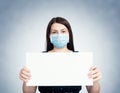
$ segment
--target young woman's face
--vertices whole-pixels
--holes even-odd
[[[53,23],[51,27],[50,35],[51,34],[69,34],[68,29],[66,28],[67,27],[62,24],[58,23]]]
[[[69,33],[67,28],[65,28],[67,27],[63,25],[58,23],[53,23],[51,27],[50,35],[50,39],[51,43],[55,46],[54,47],[58,48],[62,48],[66,47],[69,42]]]

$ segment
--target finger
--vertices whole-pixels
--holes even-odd
[[[92,72],[87,75],[90,76],[91,79],[91,76],[93,79],[99,76],[100,74],[100,72],[97,68],[95,69],[92,71],[90,71]],[[92,76],[90,75],[92,74]]]
[[[93,66],[88,70],[91,71],[92,71],[97,68],[95,65]]]
[[[19,78],[20,76],[20,79],[24,82],[28,82],[29,79],[30,81],[30,77],[23,75],[25,74],[20,74]]]
[[[101,73],[99,73],[94,75],[93,76],[93,81],[99,81],[100,80],[102,76]]]
[[[21,78],[22,81],[26,83],[28,82],[28,79]]]
[[[25,70],[22,70],[21,74],[23,74],[29,77],[31,76],[30,72],[26,72]]]
[[[26,79],[30,79],[30,76],[24,75],[26,74],[21,74],[20,77]]]
[[[99,73],[100,71],[97,67],[93,67],[92,73],[93,75]]]
[[[92,72],[93,75],[99,73],[99,70],[98,69],[94,69]]]
[[[96,66],[92,66],[89,71],[90,71],[88,74],[89,79],[90,78],[93,78],[93,75],[97,73]]]
[[[26,67],[25,66],[22,70],[26,71],[26,72],[30,73],[30,70]]]
[[[28,76],[30,76],[30,70],[25,67],[22,69],[21,68],[20,74],[24,74]]]
[[[21,79],[22,78],[26,78],[24,79],[29,78],[31,77],[30,71],[25,69],[24,67],[23,70],[22,68],[19,74],[19,78]]]
[[[102,76],[98,77],[94,79],[93,78],[93,82],[97,82],[100,81],[101,77]]]
[[[93,80],[94,79],[98,77],[100,77],[100,73],[97,73],[91,76],[93,76]]]
[[[96,69],[97,67],[95,64],[93,67],[92,65],[92,70]]]
[[[92,78],[92,72],[91,70],[88,74],[88,77],[91,78]]]

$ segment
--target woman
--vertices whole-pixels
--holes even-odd
[[[55,17],[57,18],[52,18],[49,23],[47,28],[46,35],[46,41],[47,43],[46,48],[46,52],[71,52],[69,53],[75,52],[74,48],[73,39],[72,30],[70,25],[68,21],[65,19],[61,17]],[[39,86],[38,88],[41,93],[79,93],[80,89],[81,91],[81,86],[50,86],[52,87],[48,86],[43,86],[45,87]],[[88,77],[93,79],[93,86],[86,86],[88,93],[100,93],[100,85],[99,81],[101,78],[101,73],[96,66],[92,66],[90,69],[90,73],[88,73]],[[20,78],[23,82],[23,93],[35,93],[36,91],[37,86],[26,86],[26,82],[30,79],[31,75],[29,69],[28,70],[25,66],[20,72]]]

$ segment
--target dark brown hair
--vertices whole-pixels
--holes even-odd
[[[50,35],[50,33],[51,27],[53,23],[58,23],[62,24],[67,27],[69,34],[70,39],[69,37],[69,44],[68,42],[67,47],[68,49],[73,51],[74,53],[74,47],[73,40],[73,36],[71,27],[69,23],[65,18],[59,17],[55,17],[53,18],[52,18],[48,24],[46,31],[46,44],[47,42],[46,46],[46,50],[47,52],[53,49],[53,45],[50,41],[50,37],[49,39]]]

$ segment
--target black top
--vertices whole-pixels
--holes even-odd
[[[40,93],[79,93],[79,91],[83,88],[80,86],[38,86],[38,91],[39,89]],[[77,52],[79,51],[75,51],[73,52]],[[45,53],[45,52],[46,51],[42,52]]]
[[[39,86],[38,89],[41,93],[79,93],[79,91],[80,91],[82,87],[80,86]]]

